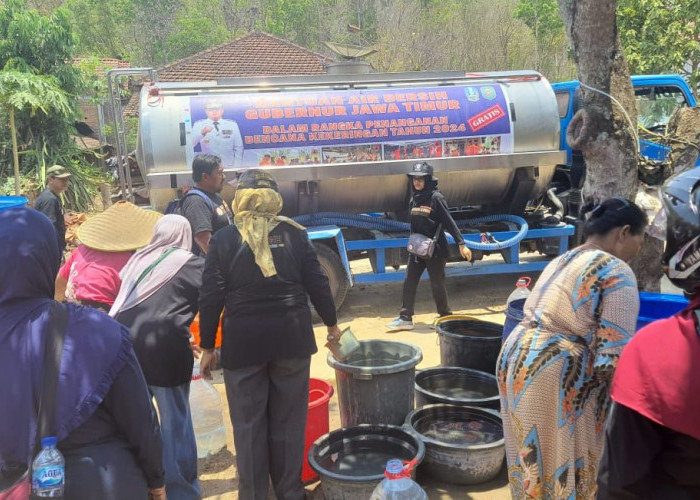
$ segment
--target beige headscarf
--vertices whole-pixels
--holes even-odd
[[[263,188],[256,189],[237,189],[232,206],[234,214],[234,224],[239,231],[244,242],[248,244],[255,257],[255,261],[265,277],[271,277],[277,275],[269,243],[269,234],[280,222],[284,222],[303,230],[305,228],[291,219],[276,215],[281,211],[283,204],[282,196],[273,189]]]

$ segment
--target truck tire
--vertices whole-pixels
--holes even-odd
[[[339,310],[345,300],[349,287],[349,282],[341,260],[338,254],[330,247],[322,243],[314,243],[320,265],[324,272],[328,278],[336,309]],[[311,304],[313,319],[314,322],[320,322],[321,319]]]

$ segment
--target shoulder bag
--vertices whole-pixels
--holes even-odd
[[[412,233],[409,238],[407,246],[407,249],[410,254],[422,259],[430,259],[433,255],[435,249],[436,243],[442,229],[442,224],[440,223],[433,238],[424,235],[419,233]]]
[[[67,324],[67,311],[64,304],[54,301],[49,314],[49,329],[46,341],[46,348],[44,356],[44,370],[39,407],[37,433],[34,448],[29,456],[29,461],[24,472],[12,484],[0,489],[0,500],[25,500],[32,498],[31,493],[31,468],[34,457],[40,450],[41,438],[51,435],[50,427],[54,419],[59,371]]]

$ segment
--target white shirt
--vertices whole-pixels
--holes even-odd
[[[207,154],[213,154],[220,157],[225,167],[240,167],[244,150],[242,138],[237,124],[234,120],[222,119],[216,122],[208,118],[196,121],[192,126],[193,146],[200,145],[201,152]],[[202,133],[202,129],[209,126],[211,130],[205,134]]]

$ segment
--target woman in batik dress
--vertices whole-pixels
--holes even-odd
[[[595,498],[597,469],[604,442],[604,428],[610,404],[609,393],[613,373],[621,350],[634,333],[639,305],[636,278],[626,262],[638,253],[647,223],[646,215],[633,203],[623,198],[613,198],[588,209],[589,214],[584,226],[585,243],[554,260],[546,267],[525,304],[523,321],[515,328],[503,346],[498,362],[498,378],[507,455],[509,480],[513,498],[578,499]]]

